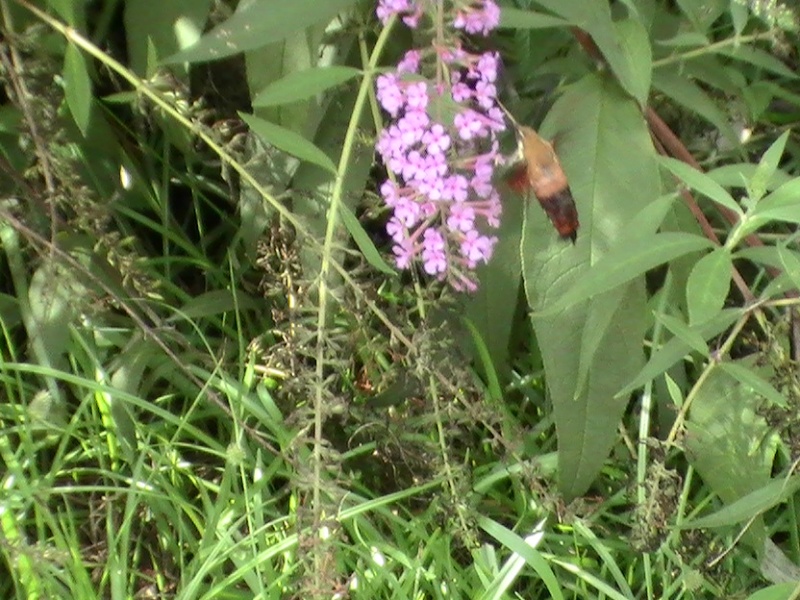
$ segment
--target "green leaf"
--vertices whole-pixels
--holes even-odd
[[[800,258],[797,253],[790,250],[784,246],[777,246],[777,252],[780,263],[780,267],[783,271],[791,280],[797,290],[800,290]]]
[[[185,319],[194,319],[212,316],[235,310],[248,310],[262,308],[264,304],[241,290],[234,291],[229,289],[218,289],[206,292],[187,301],[177,314],[171,317],[167,321],[175,321]]]
[[[537,2],[555,14],[560,16],[579,28],[589,33],[623,89],[635,98],[639,99],[649,77],[641,71],[637,70],[650,61],[631,54],[634,50],[645,52],[644,44],[647,43],[649,51],[649,40],[642,39],[641,32],[631,33],[630,28],[625,32],[630,35],[625,50],[620,42],[619,33],[612,17],[609,3],[605,0],[537,0]]]
[[[579,303],[596,295],[611,290],[644,274],[651,269],[688,253],[710,247],[713,243],[701,236],[678,232],[662,232],[649,237],[635,237],[628,239],[623,239],[614,246],[566,292],[561,295],[558,299],[535,316],[551,315]]]
[[[33,272],[27,292],[29,316],[25,322],[35,361],[44,366],[59,369],[66,368],[71,336],[70,327],[77,315],[79,304],[75,299],[86,298],[88,292],[72,272],[54,260],[46,260]],[[51,389],[54,398],[58,397],[58,393]],[[73,240],[63,240],[68,243]]]
[[[703,323],[719,313],[723,307],[729,291],[733,265],[729,251],[724,248],[716,248],[710,253],[703,257],[696,263],[689,276],[686,289],[686,297],[690,324],[696,324]]]
[[[743,214],[741,208],[729,193],[712,179],[698,170],[682,161],[670,157],[662,156],[659,163],[694,190],[706,196],[712,200],[726,207],[740,215]]]
[[[501,16],[499,28],[504,29],[538,29],[560,27],[565,27],[569,26],[569,22],[563,19],[542,13],[505,6],[501,8]]]
[[[673,205],[675,201],[680,195],[676,192],[663,195],[649,203],[638,212],[632,219],[629,228],[632,236],[640,237],[651,236],[658,230],[668,213],[674,209]]]
[[[606,542],[605,538],[599,539],[586,523],[580,519],[574,519],[573,524],[576,534],[587,542],[602,560],[608,572],[613,578],[618,590],[620,590],[624,598],[635,598],[635,595],[618,564],[616,553],[612,554],[611,550]]]
[[[128,49],[129,63],[134,72],[145,77],[153,75],[157,66],[152,59],[148,59],[148,52],[153,52],[157,59],[171,55],[196,43],[201,38],[211,8],[212,0],[170,0],[166,2],[154,2],[154,0],[125,0],[124,5],[124,28]]]
[[[483,516],[478,516],[478,524],[484,531],[505,547],[523,558],[539,577],[554,600],[564,600],[564,595],[558,580],[544,556],[518,535],[495,521]]]
[[[707,29],[725,10],[728,0],[706,0],[703,2],[697,2],[697,0],[678,0],[678,3],[683,11],[698,30],[703,31]]]
[[[640,21],[636,19],[631,18],[615,22],[618,39],[621,45],[622,55],[627,65],[626,69],[629,74],[629,91],[640,104],[645,105],[649,94],[652,72],[652,53],[648,31]]]
[[[283,0],[258,0],[260,1],[241,2],[232,16],[201,38],[199,42],[163,61],[167,64],[186,62],[192,63],[219,59],[253,49],[288,38],[313,25],[328,23],[339,13],[350,8],[357,0],[294,0],[290,3]]]
[[[93,102],[92,91],[92,83],[88,72],[88,68],[84,55],[72,44],[67,44],[65,53],[64,75],[64,89],[66,101],[74,120],[82,134],[86,136],[88,131],[91,115],[91,110]]]
[[[709,356],[709,348],[703,336],[697,328],[693,328],[675,316],[665,314],[661,314],[656,317],[671,333],[682,341],[690,348],[703,356]]]
[[[729,10],[734,27],[735,35],[740,37],[749,19],[749,9],[747,5],[736,1],[730,2]]]
[[[786,583],[780,583],[766,587],[750,595],[746,600],[791,600],[793,593],[797,588],[797,584],[794,582],[790,582]],[[744,6],[743,10],[747,10]]]
[[[747,182],[754,177],[758,167],[751,163],[731,163],[706,172],[706,176],[722,186],[728,188],[732,188],[736,187],[743,188],[747,187]],[[791,177],[781,170],[776,170],[768,179],[766,186],[768,190],[773,190],[791,180]]]
[[[522,242],[523,278],[529,308],[535,313],[559,301],[565,292],[591,274],[605,259],[607,250],[628,235],[631,217],[660,195],[660,182],[652,143],[638,103],[612,80],[600,74],[590,74],[564,91],[542,126],[543,135],[555,134],[559,155],[570,182],[582,224],[575,247],[560,241],[538,206],[527,203]],[[585,493],[603,464],[616,435],[619,420],[627,399],[614,399],[612,395],[642,367],[642,339],[646,325],[646,307],[643,280],[629,281],[611,291],[590,301],[575,303],[560,313],[532,320],[554,412],[558,441],[560,490],[569,498]]]
[[[766,194],[768,183],[773,176],[777,169],[790,133],[788,129],[769,147],[760,160],[755,172],[749,182],[748,190],[752,201],[758,201]]]
[[[795,178],[782,185],[777,189],[759,201],[750,211],[744,220],[735,231],[736,238],[741,239],[746,235],[774,221],[781,221],[793,223],[800,223],[800,178]]]
[[[310,141],[292,131],[254,116],[240,112],[239,115],[262,140],[291,155],[323,168],[333,174],[337,171],[336,166],[326,154]]]
[[[758,48],[742,44],[740,44],[735,47],[726,46],[718,48],[716,52],[736,60],[747,62],[783,77],[794,79],[797,77],[796,73],[779,60],[772,55]]]
[[[671,339],[652,354],[648,362],[636,376],[616,393],[616,397],[626,397],[632,392],[664,373],[693,350],[696,344],[694,340],[688,341],[676,333],[676,337]],[[707,340],[721,333],[734,324],[742,315],[742,309],[727,309],[709,321],[700,325],[696,329],[703,340]]]
[[[316,67],[291,73],[272,83],[256,95],[252,102],[253,106],[261,107],[285,104],[313,97],[329,89],[340,85],[361,74],[360,70],[351,67],[334,65],[326,67]]]
[[[760,552],[766,536],[763,520],[756,516],[780,500],[780,489],[768,486],[778,440],[764,419],[757,412],[762,402],[761,398],[721,369],[714,369],[698,389],[686,423],[687,431],[685,438],[686,456],[705,482],[722,500],[727,506],[723,513],[705,521],[706,526],[739,523],[752,517],[757,517],[745,534],[744,541]],[[786,482],[781,482],[777,487],[781,489]]]
[[[771,193],[759,201],[752,213],[752,217],[762,216],[770,214],[786,214],[791,216],[792,212],[797,211],[800,206],[800,176],[787,182]],[[795,223],[797,219],[786,219]]]
[[[691,529],[725,527],[742,523],[787,500],[800,488],[800,474],[787,478],[783,477],[770,480],[749,493],[714,513],[703,517],[682,523],[678,527],[682,529]]]
[[[345,203],[340,203],[340,215],[345,226],[367,261],[371,265],[379,271],[389,275],[396,275],[396,271],[389,265],[385,261],[367,233],[351,209]]]
[[[736,362],[722,362],[719,366],[724,371],[733,377],[750,392],[761,396],[767,400],[773,405],[783,408],[787,408],[787,398],[781,393],[775,389],[773,385],[756,373],[753,369]]]
[[[733,144],[739,145],[738,136],[730,124],[727,114],[712,100],[710,96],[691,80],[671,68],[659,68],[654,71],[652,85],[659,91],[691,111],[697,114],[711,123]]]

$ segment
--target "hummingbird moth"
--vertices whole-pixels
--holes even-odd
[[[522,162],[511,171],[508,180],[509,187],[521,194],[533,193],[561,238],[570,240],[575,244],[579,225],[577,209],[567,179],[552,144],[542,138],[531,127],[519,126],[518,131],[522,154]]]

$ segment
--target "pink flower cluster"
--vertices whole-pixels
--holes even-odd
[[[501,208],[499,196],[492,183],[495,166],[502,162],[496,137],[505,127],[504,116],[496,101],[496,85],[500,56],[492,51],[476,55],[463,50],[455,30],[485,35],[499,24],[499,9],[493,0],[451,0],[446,22],[450,35],[438,37],[438,45],[406,53],[395,72],[379,76],[376,83],[378,101],[393,120],[379,135],[376,148],[392,176],[380,186],[381,195],[393,212],[386,228],[394,243],[393,250],[397,266],[406,270],[418,259],[427,273],[448,281],[458,290],[476,290],[474,268],[491,257],[497,238],[482,231],[498,227]],[[410,27],[417,28],[423,16],[444,6],[436,0],[380,0],[376,13],[384,23],[395,13]],[[433,61],[438,78],[434,81],[420,78],[427,60]]]

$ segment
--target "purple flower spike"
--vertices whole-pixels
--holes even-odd
[[[419,262],[427,274],[449,282],[457,291],[477,290],[474,268],[489,261],[498,238],[485,231],[498,228],[501,211],[499,196],[492,183],[495,167],[501,163],[496,135],[505,129],[504,115],[497,104],[496,80],[501,60],[496,52],[474,55],[464,50],[458,32],[486,35],[499,21],[499,9],[494,0],[452,0],[444,20],[452,27],[426,53],[417,49],[406,52],[395,73],[378,76],[376,96],[381,106],[394,120],[379,133],[375,148],[390,172],[391,179],[381,185],[380,192],[392,215],[387,224],[387,232],[394,242],[392,251],[398,268],[407,269]],[[377,14],[384,24],[392,15],[399,15],[408,26],[416,27],[426,11],[437,11],[441,4],[429,0],[379,0]],[[444,112],[449,116],[443,120],[441,107],[454,103],[459,104],[460,110]],[[420,80],[417,74],[436,73],[436,81]],[[432,106],[437,108],[436,112],[428,112]]]

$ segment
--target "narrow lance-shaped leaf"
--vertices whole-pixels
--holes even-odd
[[[241,2],[232,16],[203,36],[198,43],[168,58],[164,62],[170,64],[185,62],[199,62],[219,59],[250,50],[287,38],[314,24],[327,23],[340,12],[355,4],[355,0],[293,0],[289,3],[285,0],[260,0],[256,2]]]
[[[677,232],[664,232],[656,234],[649,238],[636,237],[622,240],[577,280],[573,287],[564,293],[554,302],[535,315],[539,317],[551,315],[597,295],[615,288],[645,273],[651,269],[688,253],[706,248],[712,245],[710,241],[701,236]]]
[[[695,348],[695,341],[685,339],[673,331],[677,335],[662,346],[652,354],[648,362],[638,374],[620,390],[615,395],[620,398],[628,396],[631,392],[664,373]],[[742,314],[742,309],[726,309],[711,320],[694,328],[703,340],[707,340],[719,334],[731,326]]]
[[[291,73],[269,85],[255,96],[252,102],[253,106],[262,107],[280,105],[307,99],[336,86],[340,85],[361,74],[359,70],[351,67],[334,65],[327,67],[317,67]]]
[[[683,162],[670,157],[660,157],[661,164],[691,188],[697,191],[718,203],[741,215],[742,211],[738,204],[729,193],[712,179],[689,165]]]
[[[246,113],[239,113],[241,117],[256,134],[266,142],[289,154],[318,166],[334,174],[336,173],[336,166],[326,154],[310,141],[292,131]]]
[[[667,68],[658,68],[654,70],[652,83],[653,87],[657,89],[668,97],[705,119],[715,126],[731,143],[738,144],[739,142],[737,135],[730,123],[726,112],[722,110],[706,92],[690,79],[678,72]]]
[[[64,69],[65,91],[66,100],[75,121],[82,134],[86,135],[88,130],[91,116],[91,109],[93,102],[91,80],[88,73],[88,68],[84,55],[72,44],[68,44],[66,48]]]
[[[760,160],[755,172],[749,182],[748,189],[750,195],[751,201],[758,201],[763,197],[767,190],[768,182],[776,171],[783,153],[790,131],[787,130],[769,147]]]
[[[765,485],[756,489],[740,499],[709,515],[681,523],[678,528],[682,529],[711,528],[729,526],[739,524],[760,514],[792,496],[800,487],[800,475],[796,475],[790,478],[783,478],[774,479]]]
[[[705,322],[717,314],[723,307],[729,291],[733,265],[729,251],[724,248],[716,248],[697,262],[688,278],[686,290],[686,297],[690,321],[693,324]]]

